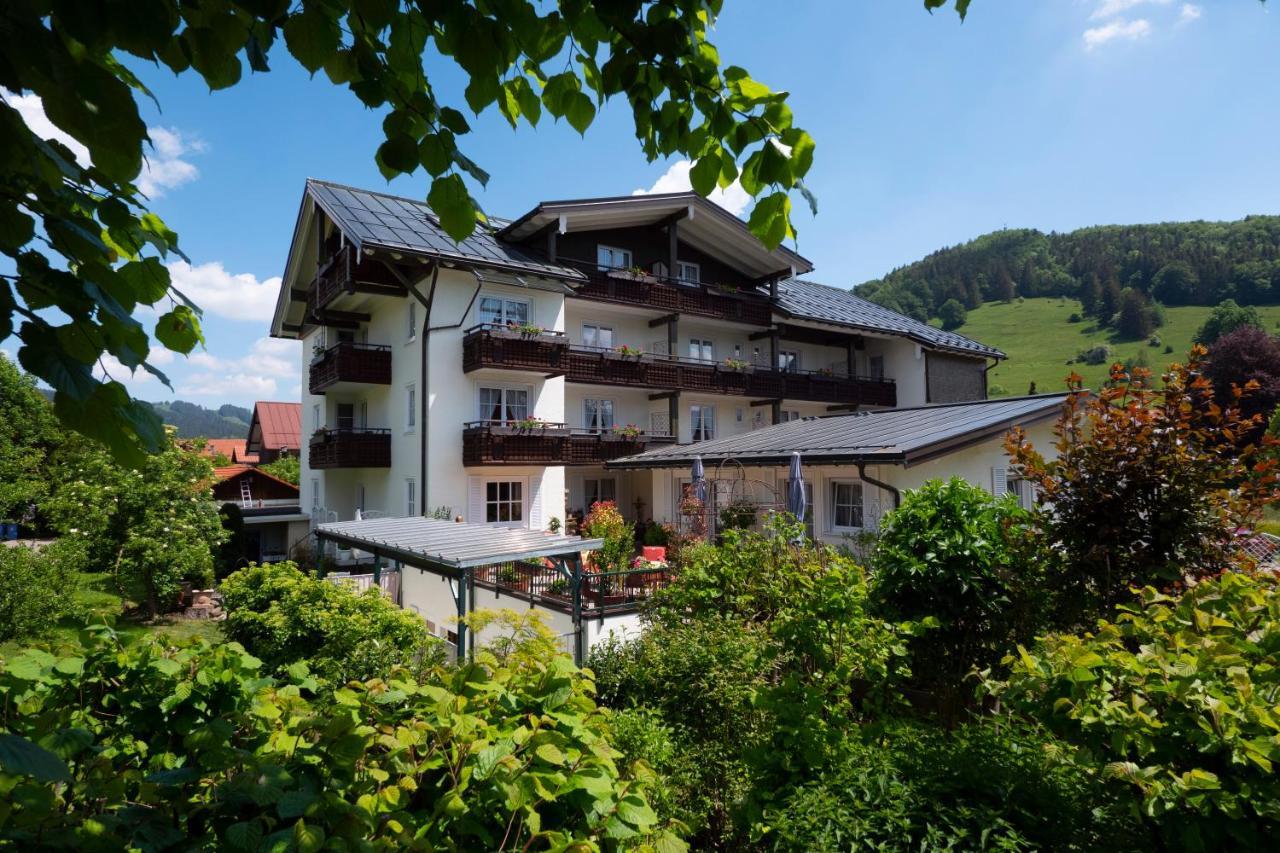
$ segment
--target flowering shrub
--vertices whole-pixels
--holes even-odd
[[[602,548],[592,554],[592,562],[596,570],[603,572],[620,572],[626,569],[634,548],[634,534],[632,525],[627,524],[613,500],[593,503],[582,525],[582,534],[585,538],[605,540]]]

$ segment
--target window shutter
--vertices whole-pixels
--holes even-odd
[[[530,530],[543,530],[545,526],[543,508],[541,503],[542,491],[542,476],[531,476],[528,483],[528,499],[529,503],[527,512],[528,526]]]
[[[991,468],[992,474],[992,492],[995,497],[1000,497],[1006,494],[1008,490],[1007,469],[1002,466],[996,466]]]
[[[465,521],[473,523],[484,523],[484,483],[482,479],[477,477],[469,477],[468,503]]]

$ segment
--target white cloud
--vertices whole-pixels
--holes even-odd
[[[1090,16],[1094,21],[1113,17],[1136,7],[1144,5],[1161,6],[1169,5],[1174,0],[1103,0]]]
[[[278,380],[299,377],[301,344],[297,341],[271,338],[260,338],[253,343],[245,355],[234,358],[219,357],[207,352],[198,352],[188,357],[188,362],[200,370],[174,381],[177,397],[212,397],[241,399],[271,399],[277,396]],[[292,389],[298,386],[296,382],[287,387]]]
[[[144,152],[143,168],[137,180],[139,190],[150,198],[157,198],[167,191],[195,180],[199,175],[197,167],[183,157],[187,155],[202,152],[206,147],[201,140],[176,129],[156,126],[146,129],[152,143]],[[41,99],[35,94],[16,95],[5,90],[0,90],[0,97],[17,111],[29,129],[43,139],[53,138],[67,146],[81,165],[90,165],[90,156],[86,147],[52,123],[44,112]]]
[[[631,195],[640,195],[689,191],[692,189],[689,174],[693,163],[688,160],[680,160],[671,164],[667,171],[648,189],[635,189]],[[736,216],[741,215],[750,204],[751,197],[735,180],[730,186],[724,189],[716,188],[707,198]]]
[[[1199,19],[1203,13],[1203,9],[1199,6],[1189,3],[1184,3],[1180,9],[1179,18],[1180,22],[1185,23]]]
[[[110,379],[122,383],[131,394],[136,394],[139,388],[145,386],[157,389],[163,389],[163,385],[154,375],[142,368],[132,371],[114,356],[105,353],[100,357],[98,365],[94,369],[94,376],[100,380]],[[156,363],[157,359],[152,358],[151,362]],[[153,355],[159,348],[152,350]]]
[[[173,286],[199,306],[204,312],[233,320],[263,323],[269,322],[273,314],[281,282],[280,276],[260,281],[249,273],[233,274],[227,272],[221,262],[213,261],[193,267],[182,261],[168,264]]]
[[[1098,47],[1117,39],[1123,39],[1132,41],[1147,37],[1151,31],[1151,24],[1145,19],[1138,19],[1131,21],[1123,19],[1115,19],[1102,26],[1085,30],[1083,34],[1086,50],[1092,51]]]

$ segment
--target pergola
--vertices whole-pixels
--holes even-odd
[[[601,549],[603,540],[549,534],[532,530],[508,528],[419,517],[371,519],[323,524],[314,529],[317,539],[368,552],[374,556],[373,570],[375,587],[380,581],[383,560],[391,560],[447,579],[459,617],[457,651],[460,661],[467,651],[467,630],[462,620],[475,606],[475,569],[505,563],[547,558],[570,586],[575,637],[575,658],[580,662],[584,656],[582,625],[582,552]]]

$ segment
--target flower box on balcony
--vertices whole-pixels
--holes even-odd
[[[607,278],[625,281],[631,281],[649,283],[657,283],[657,278],[651,274],[645,271],[637,269],[616,269],[612,270],[607,270],[605,274]]]
[[[518,423],[496,423],[484,425],[492,436],[534,436],[557,437],[567,436],[570,432],[568,428],[562,425],[549,423],[537,424],[524,424]]]

